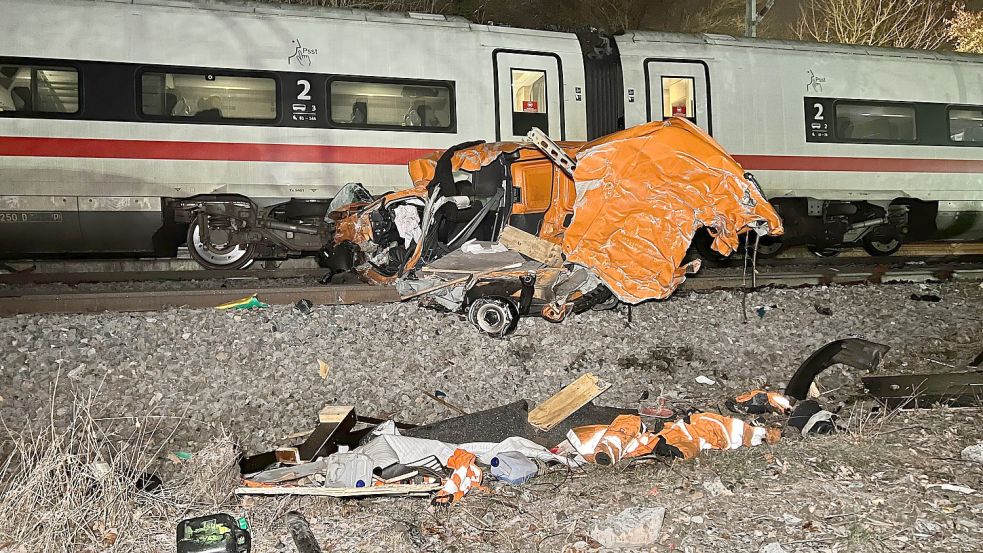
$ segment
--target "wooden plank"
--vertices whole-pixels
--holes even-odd
[[[354,406],[341,406],[327,405],[319,413],[319,422],[323,424],[339,424],[354,410]]]
[[[562,251],[560,246],[514,227],[510,226],[505,226],[502,231],[498,242],[511,250],[521,253],[530,258],[541,262],[551,267],[561,266],[563,262]]]
[[[550,430],[580,408],[584,406],[609,388],[610,384],[600,381],[593,373],[586,373],[529,412],[527,420],[532,425],[541,430],[546,431]]]
[[[343,497],[385,496],[396,495],[414,495],[429,494],[438,490],[442,487],[438,482],[433,484],[391,484],[358,488],[299,487],[295,486],[253,487],[240,487],[235,490],[236,495],[287,495],[310,496]]]

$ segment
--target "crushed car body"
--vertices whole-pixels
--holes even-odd
[[[630,128],[590,142],[554,143],[535,128],[529,142],[465,143],[409,163],[414,188],[389,194],[370,203],[352,203],[330,213],[335,222],[334,252],[350,256],[357,273],[368,282],[396,285],[403,299],[421,298],[424,303],[468,314],[469,320],[488,335],[501,336],[513,330],[519,316],[535,313],[553,321],[600,304],[631,303],[668,298],[700,262],[682,263],[696,231],[706,226],[713,237],[713,248],[726,256],[737,248],[742,233],[777,236],[782,233],[782,222],[751,176],[706,133],[685,119],[675,118]]]

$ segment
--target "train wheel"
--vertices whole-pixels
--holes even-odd
[[[897,252],[902,247],[902,242],[897,239],[880,240],[875,237],[865,237],[862,242],[862,246],[867,253],[872,256],[890,256]]]
[[[701,259],[705,261],[710,266],[725,266],[730,260],[729,256],[724,256],[712,249],[713,238],[706,229],[699,229],[692,240],[692,245]]]
[[[202,239],[197,217],[189,225],[187,237],[187,242],[189,253],[194,260],[206,269],[217,269],[234,270],[248,267],[255,260],[255,246],[251,244],[244,247],[238,246],[222,245],[214,251],[206,247]]]
[[[785,249],[785,244],[780,238],[768,236],[764,236],[758,242],[757,249],[757,257],[766,259],[775,257]],[[747,240],[750,245],[754,249],[755,238],[749,234],[744,236],[744,240]]]

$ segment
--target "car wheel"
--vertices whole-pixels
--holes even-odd
[[[496,298],[479,298],[470,305],[468,311],[468,321],[482,333],[495,338],[502,338],[515,330],[518,322],[518,313],[515,306],[507,300]]]

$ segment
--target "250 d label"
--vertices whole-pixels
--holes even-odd
[[[63,222],[62,214],[55,212],[0,212],[0,224],[31,223],[59,223]]]

